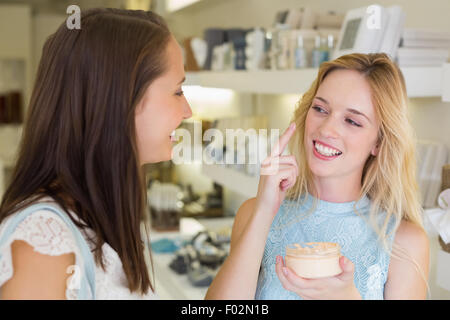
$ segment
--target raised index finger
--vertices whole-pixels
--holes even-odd
[[[290,124],[290,125],[283,134],[275,145],[273,149],[272,148],[271,157],[273,157],[280,156],[284,151],[290,139],[295,131],[296,127],[295,122],[294,122]]]

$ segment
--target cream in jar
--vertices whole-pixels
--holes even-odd
[[[287,267],[294,271],[299,277],[314,279],[334,276],[340,274],[342,270],[339,263],[340,253],[340,247],[338,243],[324,242],[309,242],[302,246],[299,244],[288,245],[286,248],[285,262]]]

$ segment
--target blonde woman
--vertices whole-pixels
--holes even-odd
[[[263,164],[279,162],[279,171],[270,175],[261,175],[257,196],[244,202],[237,212],[233,228],[230,254],[208,290],[206,299],[426,299],[429,256],[428,238],[423,228],[420,201],[415,175],[416,168],[414,135],[408,119],[407,97],[404,80],[400,70],[385,54],[350,54],[321,65],[317,78],[298,104],[292,124],[280,138],[278,147]],[[285,265],[284,257],[286,244],[307,242],[334,242],[340,244],[342,256],[339,261],[342,272],[336,276],[318,279],[301,278]],[[291,156],[280,155],[288,144]]]

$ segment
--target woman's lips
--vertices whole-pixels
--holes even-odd
[[[314,139],[312,144],[313,154],[318,158],[322,160],[329,161],[334,159],[343,154],[341,153],[340,155],[330,156],[326,156],[321,154],[316,150],[315,146],[315,142]]]
[[[334,150],[341,152],[340,150],[336,148],[321,141],[317,140],[313,140],[313,142],[314,146],[316,142],[317,142],[323,146],[327,147]]]
[[[172,142],[176,142],[177,140],[175,138],[175,131],[174,129],[169,137]]]

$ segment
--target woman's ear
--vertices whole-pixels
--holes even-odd
[[[378,155],[379,149],[379,144],[377,141],[377,144],[373,147],[371,151],[371,155],[376,156]]]

